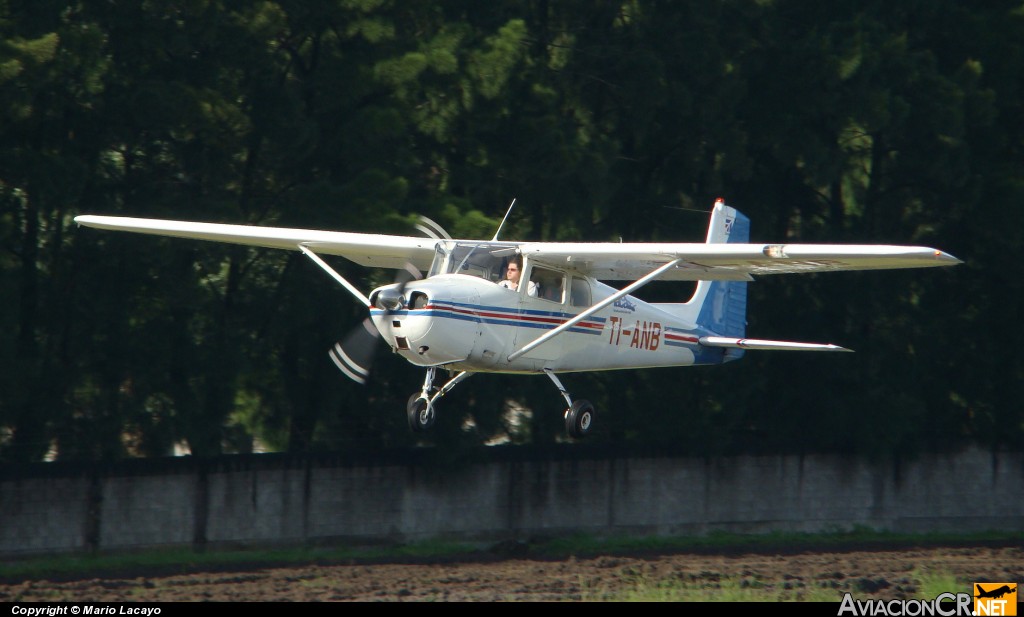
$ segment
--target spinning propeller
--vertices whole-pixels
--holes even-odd
[[[332,361],[343,374],[361,385],[367,381],[381,335],[371,318],[367,317],[343,339],[335,344],[328,353]],[[404,307],[406,301],[404,291],[407,284],[423,278],[423,274],[412,263],[406,263],[404,267],[398,270],[394,286],[381,290],[374,299],[374,307],[384,311],[387,316]],[[452,240],[451,236],[438,224],[421,214],[415,228],[435,240]]]

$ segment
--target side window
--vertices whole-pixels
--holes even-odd
[[[541,267],[534,267],[531,272],[530,279],[537,287],[537,297],[547,300],[559,303],[563,303],[565,284],[565,275],[556,271]]]
[[[572,306],[587,307],[591,306],[591,292],[589,283],[584,279],[573,277],[571,281],[570,302]]]

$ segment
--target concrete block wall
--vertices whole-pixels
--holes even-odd
[[[118,476],[103,478],[100,505],[98,547],[107,550],[140,549],[170,546],[188,545],[194,540],[196,533],[196,510],[197,484],[193,475],[175,473],[166,475]]]
[[[38,554],[60,553],[87,547],[90,543],[89,534],[90,522],[96,518],[90,516],[89,508],[91,502],[88,496],[90,485],[87,478],[42,476],[28,479],[11,479],[0,481],[0,555],[25,553]]]
[[[905,461],[872,462],[839,456],[746,456],[702,458],[597,452],[571,446],[558,451],[490,448],[463,466],[439,463],[424,450],[356,457],[325,456],[249,455],[206,460],[179,458],[97,465],[44,464],[0,469],[0,557],[91,551],[122,551],[161,547],[299,546],[312,544],[402,542],[432,539],[499,540],[581,533],[595,535],[702,535],[710,532],[763,533],[775,531],[826,532],[863,527],[893,532],[1024,531],[1024,453],[972,450]]]
[[[212,543],[252,542],[265,543],[300,543],[308,536],[307,517],[308,504],[304,469],[251,469],[214,471],[208,474],[207,481],[208,493],[205,517],[205,539]]]

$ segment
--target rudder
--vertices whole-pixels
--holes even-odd
[[[694,300],[702,293],[701,286],[707,286],[706,295],[701,300],[701,308],[696,321],[697,325],[723,336],[736,337],[745,337],[746,322],[747,282],[738,281],[702,281],[698,286]],[[750,234],[750,219],[732,208],[720,203],[723,211],[721,226],[727,229],[725,243],[748,243]],[[714,229],[709,229],[709,243],[713,242],[711,235]],[[712,226],[716,223],[713,217]]]
[[[746,330],[747,282],[738,281],[700,281],[691,299],[683,305],[674,305],[683,310],[676,312],[685,318],[688,314],[697,326],[719,336],[744,338]],[[715,205],[709,225],[706,243],[748,243],[750,234],[750,219],[719,199]],[[725,361],[741,358],[744,353],[742,349],[729,349],[726,353]]]

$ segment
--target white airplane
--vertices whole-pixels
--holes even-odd
[[[576,439],[591,433],[595,407],[584,399],[573,400],[557,375],[569,372],[719,364],[740,358],[748,350],[851,351],[837,345],[746,338],[746,285],[755,275],[948,266],[962,262],[941,250],[924,247],[876,245],[749,244],[749,219],[719,199],[711,214],[706,243],[574,243],[498,241],[503,222],[492,240],[456,240],[435,227],[418,226],[429,238],[89,215],[75,217],[77,224],[98,228],[302,251],[370,310],[368,319],[329,354],[342,373],[363,384],[369,375],[369,361],[379,338],[408,361],[427,370],[422,387],[411,395],[406,409],[410,428],[419,433],[435,423],[437,401],[474,372],[547,374],[568,404],[564,414],[567,433]],[[364,266],[398,269],[403,276],[400,282],[376,288],[366,297],[319,256],[339,255]],[[629,294],[653,280],[698,281],[693,297],[682,303],[647,303]],[[520,276],[529,285],[502,285],[510,261],[521,261]],[[438,368],[447,370],[450,378],[440,388],[434,384]],[[601,281],[632,281],[620,290]]]

